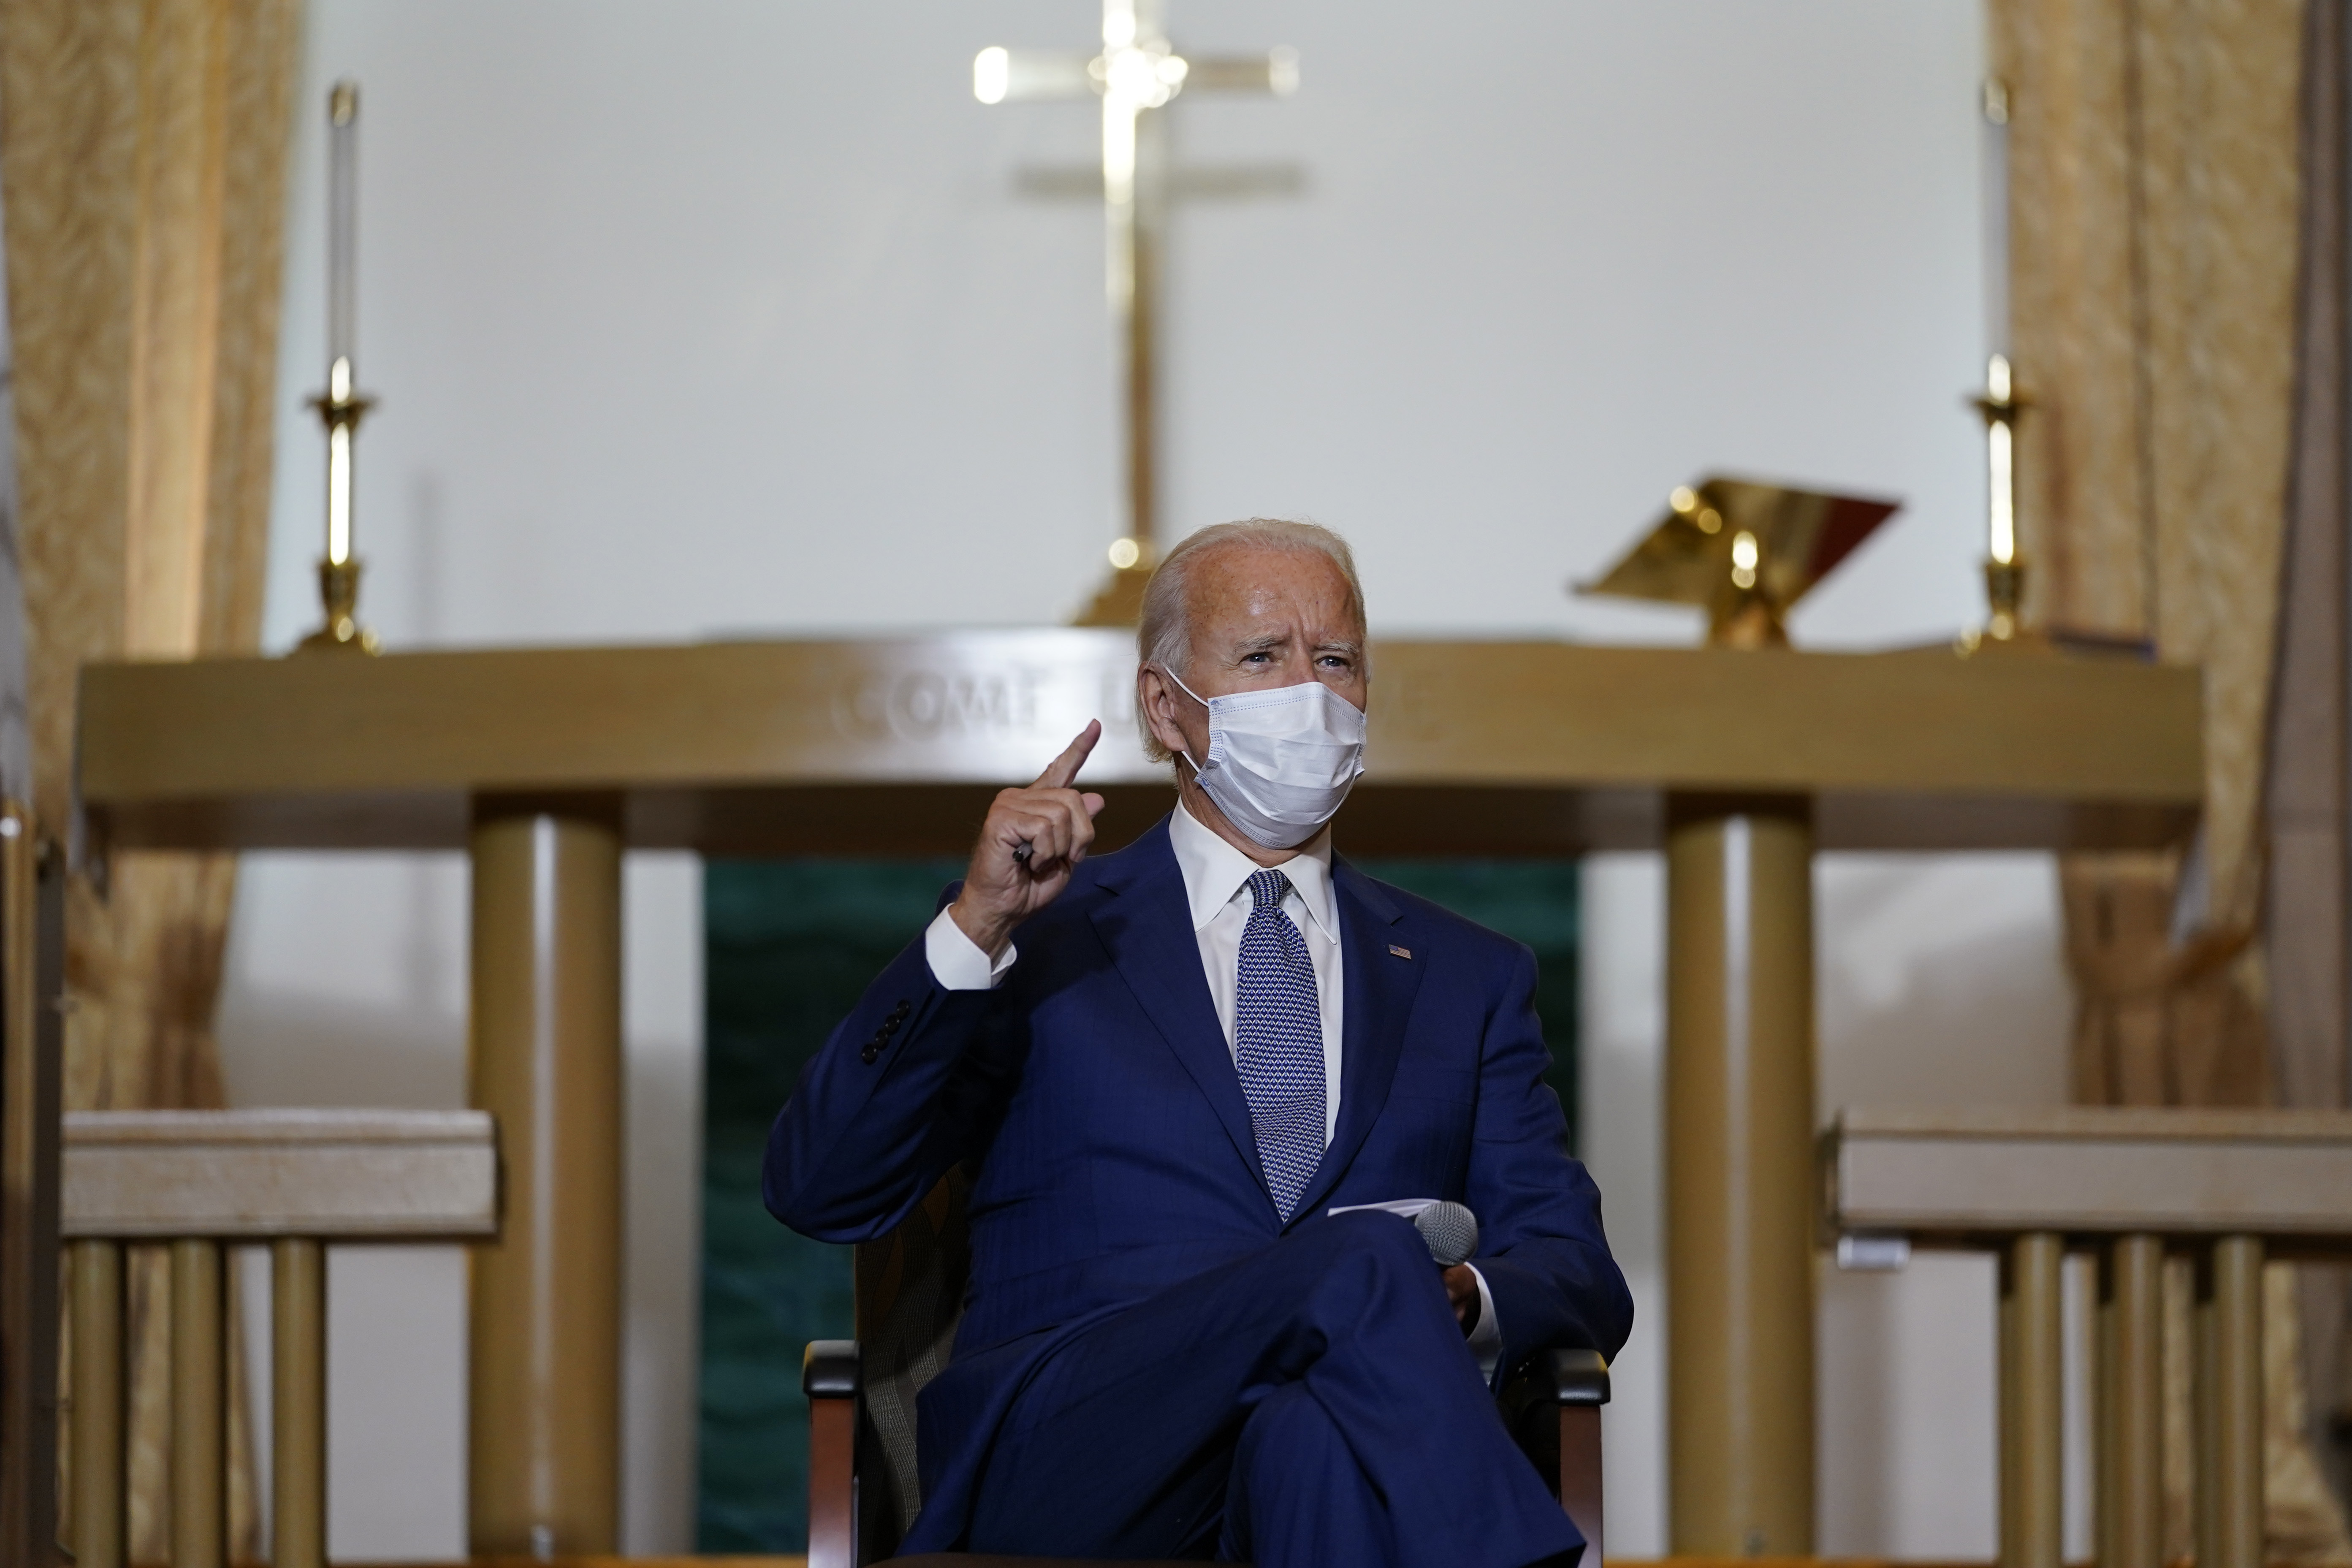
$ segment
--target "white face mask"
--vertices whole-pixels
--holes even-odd
[[[1169,671],[1163,673],[1210,713],[1210,742],[1205,761],[1192,760],[1200,785],[1234,827],[1252,841],[1268,849],[1289,849],[1311,837],[1338,810],[1362,770],[1367,715],[1320,681],[1202,699]]]

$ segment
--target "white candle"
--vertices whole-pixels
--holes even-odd
[[[340,399],[352,395],[355,330],[357,83],[347,79],[336,83],[330,93],[329,332],[330,395]]]
[[[1982,104],[1984,121],[1982,166],[1983,190],[1984,279],[1989,354],[2007,356],[2011,353],[2011,303],[2009,131],[2010,107],[2007,85],[1997,77],[1989,77],[1984,83]]]
[[[2005,566],[2012,564],[2016,557],[2014,502],[2013,428],[2007,417],[1997,417],[1988,422],[1989,531],[1988,550],[1991,562]],[[1989,357],[1988,401],[1996,405],[2008,405],[2013,397],[2010,363],[2004,355],[1996,353]]]

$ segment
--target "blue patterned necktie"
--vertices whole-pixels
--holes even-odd
[[[1239,945],[1235,1002],[1235,1060],[1267,1184],[1283,1223],[1288,1223],[1325,1150],[1327,1086],[1321,1017],[1316,977],[1301,933],[1281,907],[1290,882],[1278,869],[1253,873],[1248,883],[1255,902]]]

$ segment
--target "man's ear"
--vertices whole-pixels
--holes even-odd
[[[1139,698],[1151,733],[1160,743],[1172,752],[1181,754],[1190,745],[1174,719],[1176,695],[1171,682],[1156,667],[1145,666],[1139,671]]]

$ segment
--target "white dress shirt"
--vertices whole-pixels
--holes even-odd
[[[1236,1052],[1235,1022],[1239,945],[1254,904],[1247,879],[1263,867],[1192,817],[1180,800],[1170,820],[1170,842],[1182,877],[1201,960],[1230,1054]],[[1320,1003],[1326,1075],[1326,1144],[1335,1136],[1341,1100],[1344,1029],[1344,963],[1331,865],[1330,832],[1328,826],[1276,868],[1290,880],[1282,907],[1300,931],[1313,969]],[[945,989],[990,989],[998,984],[1018,959],[1013,943],[992,963],[943,908],[926,932],[926,955],[934,977]],[[1468,1343],[1490,1381],[1502,1347],[1493,1301],[1483,1274],[1473,1267],[1480,1295],[1480,1316]]]

